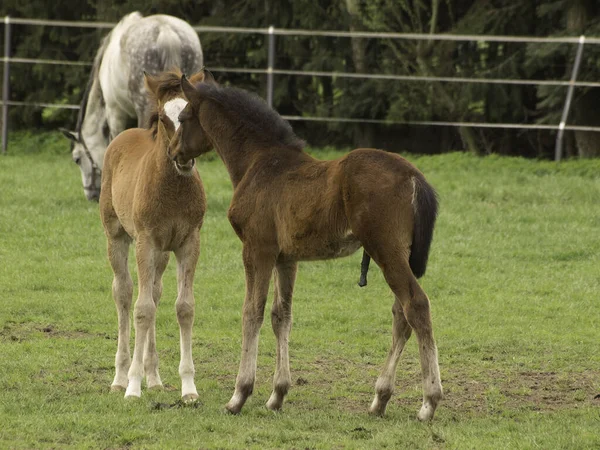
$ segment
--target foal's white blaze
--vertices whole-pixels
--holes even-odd
[[[174,125],[176,130],[179,128],[180,124],[178,117],[181,112],[185,107],[187,105],[187,101],[181,98],[175,98],[165,103],[164,108],[165,114],[167,115]]]

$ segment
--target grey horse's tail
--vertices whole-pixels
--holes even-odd
[[[413,273],[416,278],[420,278],[425,274],[431,242],[433,237],[433,232],[438,211],[438,198],[437,194],[433,188],[425,179],[421,174],[413,178],[415,192],[413,201],[414,217],[413,238],[409,260],[409,264]]]
[[[181,51],[182,43],[178,34],[169,26],[163,25],[161,28],[157,38],[156,45],[159,50],[159,57],[160,65],[163,70],[169,70],[175,68],[180,68],[182,63],[181,58]]]

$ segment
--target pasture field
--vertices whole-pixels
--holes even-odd
[[[372,264],[367,288],[357,287],[361,252],[345,259],[300,264],[295,292],[290,354],[293,385],[282,412],[273,414],[263,406],[270,394],[275,355],[275,344],[268,314],[261,333],[256,390],[239,416],[225,414],[224,406],[232,394],[240,355],[242,305],[244,290],[241,246],[225,217],[232,189],[223,164],[213,155],[198,164],[207,191],[208,211],[202,231],[202,250],[195,284],[196,306],[193,347],[199,402],[190,407],[179,403],[179,336],[174,307],[176,292],[174,257],[167,270],[156,325],[164,392],[143,392],[141,400],[125,401],[120,394],[110,393],[117,336],[116,313],[111,295],[112,275],[105,254],[105,241],[96,204],[84,200],[78,168],[71,162],[67,144],[58,133],[12,136],[8,156],[0,158],[0,448],[445,448],[454,449],[541,448],[600,448],[600,161],[569,161],[559,164],[514,158],[478,157],[460,153],[431,156],[409,156],[440,193],[441,206],[427,272],[420,282],[430,297],[445,396],[431,425],[419,423],[415,417],[421,403],[420,371],[415,336],[408,343],[397,372],[396,392],[383,419],[367,415],[375,382],[390,345],[392,296],[377,267]],[[339,151],[315,150],[314,154],[325,159],[342,155]]]

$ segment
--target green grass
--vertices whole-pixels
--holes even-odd
[[[513,158],[478,158],[461,153],[411,158],[440,192],[441,208],[427,274],[421,281],[430,298],[445,395],[432,424],[419,424],[415,418],[422,397],[416,341],[411,338],[399,365],[396,390],[384,419],[370,417],[366,411],[372,398],[374,384],[390,344],[392,297],[377,267],[372,265],[368,288],[358,288],[360,253],[346,259],[300,264],[294,299],[294,325],[290,346],[293,387],[281,413],[270,413],[264,406],[270,392],[276,352],[268,318],[261,333],[256,390],[239,417],[225,414],[223,408],[233,391],[239,358],[244,284],[240,244],[225,217],[232,190],[223,163],[211,156],[198,164],[207,191],[208,211],[202,231],[202,249],[195,287],[197,305],[193,350],[200,401],[194,408],[179,405],[178,330],[175,314],[175,263],[169,264],[156,327],[164,392],[145,392],[140,401],[128,401],[110,392],[117,333],[116,314],[111,295],[112,274],[105,256],[105,241],[96,204],[84,200],[78,169],[70,160],[67,143],[57,134],[12,136],[8,156],[0,158],[0,448],[599,448],[600,440],[600,368],[600,273],[600,161],[571,161],[558,164]],[[313,154],[331,159],[341,153],[321,150]]]

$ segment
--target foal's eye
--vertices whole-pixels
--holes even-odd
[[[81,159],[82,158],[78,157],[73,160],[75,164],[80,165],[81,161]]]

